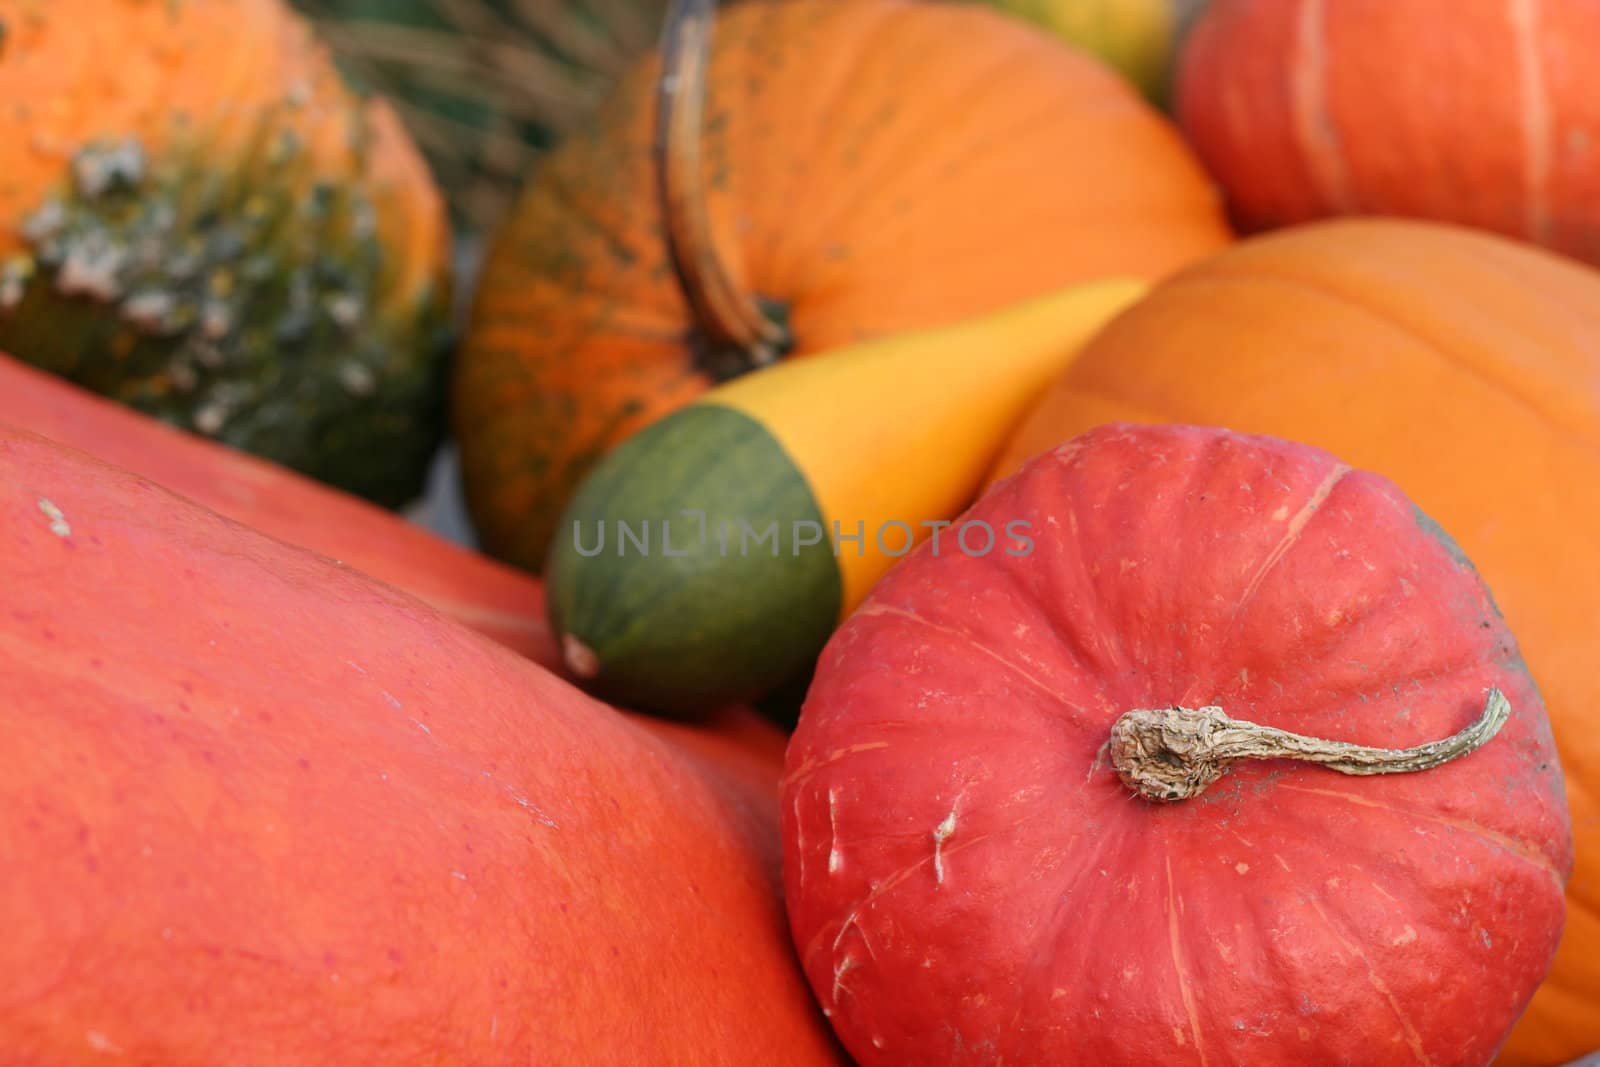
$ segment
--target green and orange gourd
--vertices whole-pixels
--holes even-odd
[[[717,386],[630,437],[595,465],[564,512],[546,569],[551,625],[569,672],[602,697],[644,710],[697,717],[732,700],[765,698],[802,678],[829,635],[895,562],[929,537],[945,551],[1006,551],[1009,531],[946,528],[973,496],[1016,422],[1095,330],[1147,291],[1147,282],[1124,278],[1086,283],[939,329],[906,332],[776,364]]]
[[[448,225],[439,195],[419,155],[387,104],[360,99],[342,82],[326,52],[282,0],[0,0],[0,109],[11,132],[0,144],[0,349],[163,421],[274,461],[392,507],[416,496],[442,433],[450,258]]]

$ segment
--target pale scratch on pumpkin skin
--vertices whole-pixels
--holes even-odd
[[[835,789],[830,788],[827,793],[828,803],[830,843],[828,866],[829,873],[836,873],[842,862],[837,839],[837,802]]]
[[[1193,991],[1187,975],[1179,923],[1179,905],[1169,857],[1165,863],[1167,890],[1166,908],[1168,919],[1169,941],[1175,975],[1188,1020],[1196,1051],[1201,1067],[1206,1067],[1208,1061],[1202,1038]]]
[[[805,884],[805,859],[806,847],[801,814],[801,796],[796,794],[793,801],[792,808],[795,829],[796,851],[798,858],[798,877],[801,884]]]
[[[832,944],[832,951],[837,953],[841,946],[846,935],[853,929],[870,959],[876,960],[876,953],[864,929],[860,925],[857,912],[853,911],[841,927]]]
[[[1520,109],[1526,202],[1525,225],[1528,237],[1538,243],[1547,240],[1552,232],[1548,193],[1552,164],[1551,154],[1554,131],[1549,102],[1543,58],[1538,41],[1540,14],[1540,0],[1508,0],[1506,13],[1515,46],[1520,95]]]
[[[1288,62],[1294,133],[1303,158],[1322,198],[1341,213],[1353,212],[1355,205],[1343,150],[1329,109],[1325,0],[1302,0]]]
[[[1487,845],[1500,849],[1537,867],[1552,879],[1558,892],[1565,893],[1565,881],[1561,874],[1546,856],[1513,838],[1470,821],[1396,808],[1370,799],[1338,790],[1279,783],[1278,788],[1323,797],[1338,798],[1355,805],[1384,811],[1404,819],[1416,819],[1455,829],[1475,838]]]
[[[855,903],[840,924],[839,928],[831,943],[831,951],[838,951],[847,933],[854,928],[869,953],[874,959],[872,948],[858,922],[861,912],[883,895],[901,884],[933,861],[931,855],[906,865],[879,882],[860,900]],[[802,958],[809,961],[824,945],[825,927],[815,934],[805,948]],[[966,840],[946,850],[946,855],[956,854],[965,849],[973,847],[988,839],[992,834],[986,833]],[[1013,830],[1027,820],[1020,820],[1006,831]]]
[[[831,992],[831,1000],[833,1005],[837,1007],[841,993],[844,989],[843,977],[855,964],[855,958],[846,952],[834,969],[834,979]]]
[[[834,750],[821,759],[808,760],[780,779],[780,789],[788,789],[801,784],[818,770],[860,753],[885,749],[889,747],[889,743],[885,741],[865,742]]]
[[[958,638],[975,651],[982,653],[1020,677],[1064,707],[1083,715],[1086,710],[1063,694],[1053,689],[1035,676],[993,650],[977,642],[971,635],[932,622],[913,612],[882,604],[868,603],[857,610],[857,615],[886,615],[910,620],[935,631]]]
[[[1309,897],[1305,900],[1331,934],[1366,968],[1370,984],[1387,1002],[1405,1034],[1407,1045],[1418,1063],[1426,1067],[1432,1067],[1433,1061],[1428,1055],[1417,1030],[1358,943],[1348,939],[1329,918],[1315,898]]]
[[[1284,534],[1258,568],[1235,607],[1234,616],[1240,615],[1254,598],[1264,581],[1301,538],[1305,529],[1337,487],[1338,483],[1351,471],[1351,467],[1340,465],[1330,472],[1301,507],[1289,520]]]
[[[125,1054],[125,1050],[116,1044],[100,1031],[91,1030],[86,1032],[85,1037],[86,1042],[93,1051],[103,1054],[121,1056]]]
[[[955,832],[960,804],[966,794],[964,790],[956,796],[948,813],[933,832],[934,846],[933,859],[936,885],[943,885],[945,874],[942,851],[945,842]]]

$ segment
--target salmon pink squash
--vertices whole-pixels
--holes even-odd
[[[1104,424],[1037,456],[991,488],[957,523],[1030,530],[1030,545],[999,543],[988,553],[929,541],[890,571],[826,646],[787,755],[782,807],[787,912],[808,981],[849,1052],[862,1064],[1329,1065],[1489,1064],[1549,968],[1564,922],[1563,890],[1573,863],[1570,823],[1548,720],[1515,641],[1470,562],[1395,484],[1304,444],[1200,426]]]

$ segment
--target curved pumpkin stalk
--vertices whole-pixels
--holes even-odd
[[[662,70],[657,90],[656,167],[668,254],[702,335],[717,357],[731,350],[740,357],[735,373],[775,361],[791,345],[787,330],[767,312],[756,298],[739,288],[716,253],[702,181],[701,146],[705,100],[716,0],[672,0],[667,12],[661,50]],[[719,378],[733,375],[712,365],[709,369]]]
[[[1283,759],[1307,761],[1353,776],[1424,771],[1467,755],[1494,737],[1510,716],[1510,703],[1499,689],[1490,689],[1481,717],[1452,736],[1405,749],[1380,748],[1305,736],[1227,716],[1220,707],[1143,709],[1126,712],[1114,724],[1107,744],[1113,767],[1128,789],[1148,800],[1164,803],[1196,797],[1224,774],[1230,763],[1243,759]]]

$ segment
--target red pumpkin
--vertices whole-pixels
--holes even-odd
[[[777,892],[777,841],[765,792],[652,734],[500,645],[453,623],[411,597],[191,504],[149,482],[28,434],[0,431],[0,849],[7,861],[0,887],[0,1057],[8,1064],[235,1064],[522,1063],[631,1064],[679,1062],[687,1048],[703,1063],[834,1064],[837,1052],[793,962]]]
[[[804,968],[836,1030],[860,1064],[998,1063],[1359,1065],[1487,1064],[1549,967],[1563,923],[1563,886],[1573,862],[1570,829],[1548,722],[1513,640],[1468,560],[1393,484],[1304,445],[1204,428],[1107,424],[1044,454],[989,491],[961,521],[1021,532],[982,555],[961,549],[954,531],[899,563],[825,650],[789,750],[783,801],[786,902]],[[1478,719],[1493,688],[1509,699],[1510,718],[1479,747],[1432,769],[1361,777],[1286,759],[1241,759],[1199,795],[1158,804],[1129,792],[1112,728],[1128,710],[1218,706],[1231,717],[1318,738],[1399,749],[1454,736]],[[1146,768],[1170,772],[1177,740],[1159,737]]]
[[[1177,75],[1176,110],[1188,138],[1224,189],[1235,219],[1246,232],[1339,215],[1388,215],[1453,222],[1521,238],[1600,264],[1600,100],[1592,67],[1600,45],[1600,5],[1591,0],[1454,0],[1420,4],[1385,0],[1211,0],[1185,41]]]
[[[1556,1067],[1600,1046],[1600,732],[1594,728],[1600,693],[1595,651],[1600,644],[1600,498],[1585,487],[1600,485],[1600,272],[1527,244],[1457,227],[1387,219],[1344,219],[1254,237],[1164,283],[1098,334],[1040,399],[1001,454],[992,477],[1013,473],[1026,459],[1092,427],[1114,420],[1196,423],[1295,438],[1389,477],[1454,535],[1480,569],[1518,638],[1551,718],[1566,782],[1576,848],[1564,937],[1553,968],[1497,1060],[1500,1067]]]

